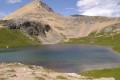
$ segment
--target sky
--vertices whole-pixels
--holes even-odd
[[[101,16],[116,17],[120,17],[120,0],[41,0],[44,2],[56,12],[66,16],[77,14],[81,15],[96,16]],[[32,1],[34,0],[0,0],[0,18],[1,18],[13,12],[26,4],[27,4]]]

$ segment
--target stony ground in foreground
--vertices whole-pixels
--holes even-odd
[[[83,76],[81,76],[75,73],[63,73],[55,72],[51,70],[38,66],[25,65],[17,63],[11,63],[7,64],[5,63],[1,63],[0,66],[0,80],[116,80],[113,78],[103,78],[97,79],[87,78]]]

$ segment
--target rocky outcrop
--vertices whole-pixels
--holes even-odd
[[[51,28],[48,24],[44,24],[39,22],[29,21],[20,19],[18,20],[12,20],[6,21],[8,22],[4,25],[8,28],[11,29],[19,29],[24,31],[30,35],[38,35],[36,36],[40,35],[45,37],[46,36],[46,32],[48,32],[52,29]]]
[[[40,9],[40,5],[41,6],[49,12],[54,12],[47,4],[42,2],[38,0],[36,1],[38,4],[38,9]]]
[[[107,33],[120,33],[120,23],[115,23],[117,24],[113,24],[106,27],[101,30],[102,32]]]
[[[107,37],[111,36],[118,35],[120,34],[120,23],[117,23],[107,26],[106,27],[101,29],[102,30],[91,32],[90,36],[91,35],[92,36],[101,37],[102,36]]]
[[[2,27],[6,24],[7,20],[0,20],[0,27]]]

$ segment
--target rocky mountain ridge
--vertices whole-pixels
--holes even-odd
[[[118,24],[120,23],[120,18],[111,18],[107,17],[93,16],[80,16],[76,15],[72,16],[63,16],[57,13],[56,13],[44,3],[41,1],[36,0],[26,5],[9,15],[4,18],[4,20],[8,20],[12,19],[15,20],[19,22],[19,20],[25,21],[26,20],[34,22],[39,22],[44,24],[48,24],[50,26],[51,30],[47,32],[45,32],[46,36],[47,37],[44,37],[40,35],[38,37],[43,44],[48,44],[59,43],[61,41],[66,41],[70,39],[71,38],[75,38],[88,36],[91,32],[96,31],[100,31],[104,28],[111,25]]]

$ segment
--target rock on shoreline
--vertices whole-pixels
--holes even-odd
[[[41,67],[42,66],[27,65],[22,64],[18,63],[1,63],[0,66],[0,80],[116,80],[113,78],[105,78],[95,79],[89,78],[79,75],[75,73],[61,73],[57,72]]]

